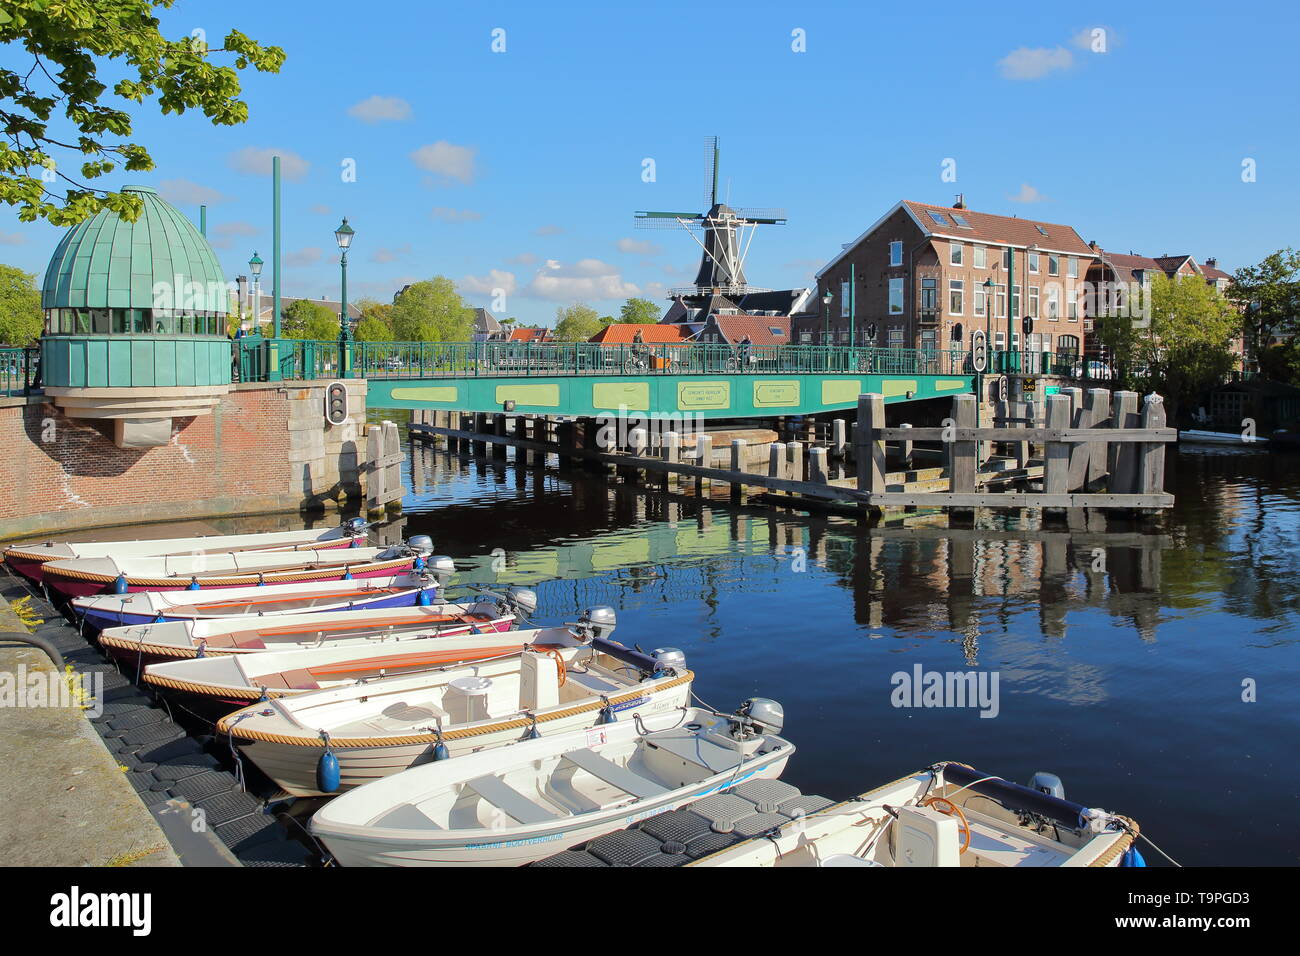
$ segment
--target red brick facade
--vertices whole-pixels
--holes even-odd
[[[332,440],[328,457],[291,454],[291,421],[300,432],[304,423],[324,420],[297,402],[320,402],[320,389],[300,386],[245,386],[228,394],[210,415],[173,419],[173,436],[169,445],[146,449],[119,449],[112,440],[112,423],[67,418],[51,403],[24,404],[19,398],[0,403],[0,487],[0,539],[98,525],[320,507],[336,499],[360,495],[356,463],[364,454],[364,437]],[[364,421],[364,399],[358,403],[358,421]],[[352,427],[358,437],[362,429],[350,421],[342,428]]]

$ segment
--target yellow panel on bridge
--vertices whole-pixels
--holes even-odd
[[[677,400],[678,410],[685,411],[712,409],[728,409],[730,405],[730,383],[726,381],[709,381],[707,382],[679,382],[677,388]]]
[[[459,397],[459,390],[457,386],[420,386],[416,387],[394,387],[391,394],[393,398],[407,400],[429,402],[456,402]]]
[[[755,408],[776,407],[794,407],[800,404],[800,382],[796,379],[780,381],[756,381],[753,385],[753,404]]]
[[[624,408],[631,411],[648,411],[650,407],[650,387],[648,382],[629,382],[625,383],[597,383],[593,385],[593,407],[605,409],[616,409]]]
[[[560,407],[560,386],[556,384],[513,384],[496,386],[495,393],[497,405],[512,400],[520,405],[543,407]]]

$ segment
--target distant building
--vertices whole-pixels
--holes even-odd
[[[791,321],[788,316],[766,316],[711,314],[695,339],[699,344],[722,344],[737,345],[745,342],[757,346],[784,345],[790,344],[790,329]]]
[[[252,287],[245,275],[236,277],[238,312],[245,317],[241,327],[246,334],[257,332],[269,336],[273,327],[274,305],[272,294],[263,286],[259,296],[253,296]],[[304,298],[327,309],[337,318],[341,309],[341,301],[336,299],[281,295],[282,313],[294,302]],[[348,315],[350,324],[354,329],[361,316],[361,309],[355,302],[348,302]],[[254,318],[255,308],[258,314]]]
[[[907,201],[897,203],[817,273],[818,284],[809,309],[793,318],[795,344],[855,344],[936,351],[967,348],[971,329],[987,329],[991,348],[1051,352],[1067,360],[1083,351],[1084,329],[1082,314],[1083,281],[1097,253],[1068,225],[968,210],[961,196],[952,207]],[[1035,331],[1022,343],[1022,317],[1033,316]],[[1014,259],[1014,289],[1008,290],[1008,268]],[[1013,322],[1011,341],[1007,342],[1008,301]]]
[[[503,327],[493,314],[484,308],[474,308],[472,340],[476,342],[503,339],[505,338],[505,332]]]
[[[548,328],[540,327],[511,328],[507,337],[507,341],[536,344],[553,341],[553,330]]]
[[[587,340],[593,343],[612,346],[633,344],[639,332],[642,342],[648,345],[668,344],[673,345],[683,344],[691,340],[691,333],[685,326],[673,324],[615,323],[605,327]]]
[[[660,322],[667,324],[678,324],[687,328],[692,335],[702,330],[711,315],[751,315],[788,317],[807,308],[813,293],[811,287],[785,290],[747,291],[743,293],[727,295],[717,292],[693,295],[679,294],[672,299],[672,303]]]

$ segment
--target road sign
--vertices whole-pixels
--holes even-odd
[[[1035,392],[1037,388],[1037,380],[1031,377],[1027,377],[1022,380],[1021,385],[1022,392],[1029,393]]]

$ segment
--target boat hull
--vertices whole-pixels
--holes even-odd
[[[316,787],[316,769],[325,748],[317,737],[270,735],[275,739],[251,739],[238,733],[239,713],[225,719],[217,731],[236,730],[235,741],[265,775],[293,796],[330,796]],[[432,762],[436,740],[431,733],[405,738],[392,738],[394,742],[352,747],[347,739],[332,739],[331,748],[339,763],[339,793],[423,763]],[[505,719],[472,732],[452,731],[443,739],[452,757],[486,748],[510,745],[523,739],[531,723],[524,719]],[[683,678],[671,681],[647,695],[647,700],[621,714],[619,719],[632,719],[632,713],[657,714],[688,707],[692,675],[688,674]],[[568,708],[563,716],[539,715],[537,727],[543,734],[568,732],[600,725],[600,700],[588,706]]]
[[[393,831],[383,834],[313,830],[340,865],[419,867],[454,866],[508,867],[528,864],[622,828],[653,815],[673,810],[713,793],[725,790],[750,779],[778,779],[794,749],[788,745],[778,752],[757,758],[740,773],[721,784],[678,790],[657,799],[642,800],[631,805],[601,813],[584,814],[580,817],[557,820],[554,826],[531,832],[523,839],[491,839],[469,843],[450,834],[448,839],[431,839],[428,832],[412,832],[407,837]]]

